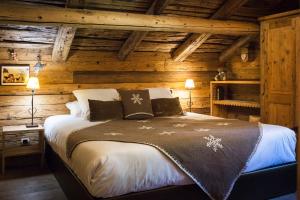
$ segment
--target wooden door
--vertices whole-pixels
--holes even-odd
[[[284,18],[282,19],[271,20],[262,23],[261,32],[261,88],[261,100],[262,108],[261,113],[262,121],[266,123],[275,124],[286,126],[291,128],[295,127],[295,82],[296,46],[296,42],[295,19],[289,18]]]

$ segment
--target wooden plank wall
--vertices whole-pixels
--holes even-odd
[[[236,52],[238,53],[231,59],[226,63],[226,68],[230,73],[230,78],[233,79],[252,80],[256,80],[260,79],[260,60],[259,55],[260,57],[259,51],[259,47],[257,46],[256,45],[255,49],[249,51],[250,57],[250,58],[248,62],[242,62],[240,56],[240,52]]]
[[[42,123],[45,118],[52,115],[63,114],[68,113],[64,103],[74,100],[72,93],[73,90],[87,88],[126,88],[169,87],[174,89],[174,95],[181,97],[182,106],[186,109],[188,100],[188,92],[184,88],[184,81],[188,78],[193,78],[196,83],[196,89],[192,91],[193,101],[193,110],[203,113],[208,113],[209,109],[209,82],[216,73],[216,69],[221,65],[217,62],[218,54],[210,53],[194,54],[184,62],[175,62],[171,60],[169,53],[137,52],[132,55],[125,61],[118,61],[116,52],[102,52],[73,50],[70,52],[69,59],[64,63],[57,63],[51,62],[51,57],[52,49],[14,49],[17,53],[18,61],[9,60],[7,49],[1,47],[0,52],[0,64],[30,64],[31,68],[35,64],[36,56],[41,53],[43,62],[47,64],[45,69],[40,72],[39,76],[41,88],[37,92],[35,99],[37,109],[36,120]],[[0,126],[16,124],[23,124],[29,121],[30,115],[27,110],[30,108],[30,92],[23,86],[0,86]]]
[[[242,62],[240,56],[240,52],[237,52],[236,55],[225,64],[225,68],[227,71],[230,79],[239,80],[260,80],[260,64],[259,49],[258,45],[254,45],[256,46],[249,51],[249,56],[250,58],[248,62]],[[231,86],[230,89],[231,98],[244,100],[255,101],[260,102],[260,86],[252,86],[254,85],[248,86],[246,85],[242,87],[240,86]],[[229,112],[229,117],[242,119],[244,120],[248,120],[248,115],[251,114],[255,115],[259,115],[259,110],[255,110],[246,108],[232,108],[231,112]],[[237,111],[234,109],[238,109],[238,113],[234,111]]]
[[[242,62],[240,56],[239,52],[231,59],[225,65],[228,72],[228,75],[230,79],[237,80],[259,80],[260,78],[260,60],[259,47],[255,47],[257,48],[250,51],[249,52],[249,57],[250,57],[248,62]],[[242,99],[252,101],[259,101],[260,97],[259,96],[259,87],[249,86],[245,86],[241,87],[233,87],[231,93],[233,98],[236,99]]]

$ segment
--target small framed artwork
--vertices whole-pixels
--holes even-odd
[[[1,68],[1,85],[26,85],[26,81],[27,81],[29,77],[30,67],[29,65],[2,65]]]

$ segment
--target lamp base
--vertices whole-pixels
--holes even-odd
[[[38,124],[33,124],[29,123],[31,124],[26,124],[26,128],[33,128],[38,127]]]

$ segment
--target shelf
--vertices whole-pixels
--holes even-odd
[[[237,84],[252,85],[260,85],[260,81],[256,80],[229,80],[225,81],[211,81],[212,84]]]
[[[260,104],[258,102],[250,101],[233,100],[215,100],[214,99],[213,104],[217,105],[232,106],[241,107],[256,108],[260,108]]]

